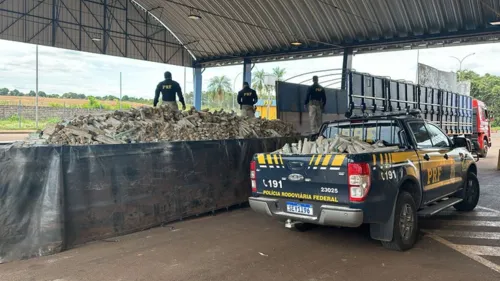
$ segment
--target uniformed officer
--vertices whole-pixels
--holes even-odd
[[[243,85],[243,89],[238,93],[237,100],[241,110],[241,115],[244,116],[254,117],[255,109],[254,111],[254,106],[257,102],[258,101],[258,97],[255,90],[251,89],[248,82],[244,82]]]
[[[305,102],[305,108],[307,111],[307,106],[309,106],[309,115],[311,130],[314,133],[318,132],[322,123],[322,113],[324,109],[326,102],[326,96],[325,91],[323,87],[319,85],[318,80],[318,76],[313,76],[313,85],[308,88],[307,94]]]
[[[164,75],[165,80],[159,83],[157,86],[155,93],[154,105],[155,108],[159,101],[159,96],[161,92],[162,96],[163,104],[165,104],[172,109],[178,110],[178,105],[176,101],[176,92],[180,101],[182,105],[182,110],[186,110],[185,102],[183,97],[181,88],[178,82],[172,80],[172,74],[167,71]]]

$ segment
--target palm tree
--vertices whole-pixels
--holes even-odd
[[[257,70],[252,76],[252,82],[253,80],[252,88],[256,90],[258,93],[258,94],[262,93],[265,88],[265,78],[266,74],[264,70]]]
[[[280,68],[279,66],[277,67],[276,67],[272,69],[274,77],[275,76],[276,76],[276,80],[278,81],[282,81],[283,78],[286,73],[286,69],[284,68]]]
[[[216,76],[210,79],[208,87],[208,90],[211,95],[213,100],[218,100],[220,104],[224,99],[225,94],[232,91],[231,86],[232,88],[230,79],[227,76],[224,75],[220,76]]]

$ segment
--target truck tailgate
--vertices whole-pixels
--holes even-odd
[[[347,162],[346,154],[298,155],[264,154],[256,154],[256,180],[257,194],[268,196],[294,199],[297,201],[308,200],[342,204],[349,204],[349,194],[347,182]]]

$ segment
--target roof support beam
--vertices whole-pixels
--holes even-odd
[[[195,65],[193,69],[193,73],[194,93],[194,106],[197,110],[201,110],[202,102],[202,69],[201,65]]]
[[[346,90],[347,81],[348,75],[351,69],[352,69],[353,49],[351,48],[345,48],[343,56],[342,73],[341,90]]]
[[[247,58],[244,59],[243,68],[243,81],[241,82],[248,82],[251,86],[252,80],[251,73],[252,67],[251,60]]]

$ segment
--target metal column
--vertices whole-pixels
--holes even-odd
[[[251,60],[249,59],[244,59],[243,68],[243,82],[248,82],[250,85],[251,86],[251,67],[252,69]]]
[[[201,110],[202,102],[202,67],[198,65],[199,66],[194,66],[193,70],[193,74],[194,94],[194,105],[197,110]]]
[[[352,68],[352,64],[353,50],[352,48],[347,48],[344,50],[343,59],[342,70],[342,74],[341,89],[344,90],[346,89],[347,81],[349,72]]]

